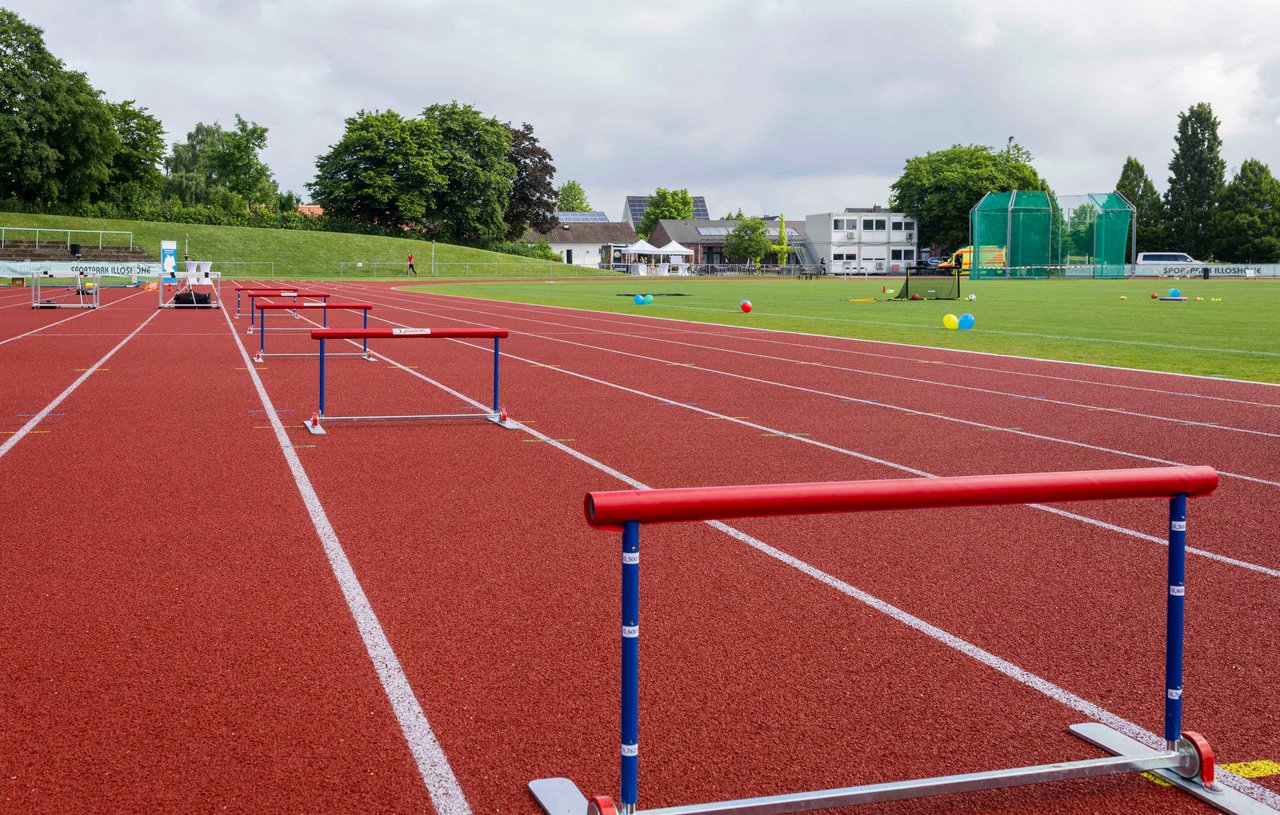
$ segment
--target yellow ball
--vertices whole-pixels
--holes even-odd
[[[1126,300],[1128,299],[1127,296],[1123,296],[1123,295],[1119,298],[1122,300]]]
[[[943,317],[943,324],[945,328],[953,330],[958,329],[959,321],[955,314],[948,314]]]

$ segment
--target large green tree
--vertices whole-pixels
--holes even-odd
[[[593,211],[582,186],[575,180],[569,179],[557,189],[557,202],[556,209],[560,212],[589,212]]]
[[[693,218],[693,200],[687,189],[670,190],[659,187],[651,197],[637,232],[641,238],[647,239],[656,227],[659,220],[665,219],[682,220],[689,220]]]
[[[969,242],[969,211],[988,192],[1019,190],[1049,191],[1049,187],[1033,167],[1031,154],[1019,145],[1012,143],[1000,152],[986,145],[958,145],[909,159],[900,178],[891,187],[890,207],[914,217],[917,221],[919,242],[923,245],[939,245],[952,250]]]
[[[269,168],[258,155],[265,148],[268,131],[266,127],[245,120],[237,113],[235,129],[226,130],[218,124],[197,123],[184,143],[175,143],[165,161],[166,178],[165,195],[175,197],[186,205],[209,205],[229,210],[242,209],[249,205],[274,205],[279,199],[279,191]]]
[[[750,217],[738,223],[726,238],[725,245],[725,253],[727,257],[744,259],[754,265],[758,265],[762,257],[769,252],[773,246],[768,236],[763,220],[757,217]]]
[[[152,202],[163,188],[164,178],[159,168],[164,156],[165,147],[163,124],[143,107],[137,107],[133,99],[108,105],[120,147],[114,155],[110,166],[109,187],[105,197],[117,203],[128,206],[138,206]]]
[[[82,73],[70,71],[44,47],[43,32],[7,9],[0,9],[0,197],[10,196],[32,203],[84,203],[96,196],[109,179],[111,162],[119,143],[108,107]]]
[[[1211,220],[1210,238],[1212,255],[1215,259],[1231,262],[1280,263],[1280,185],[1266,164],[1254,159],[1248,159],[1242,163],[1233,180],[1224,187]]]
[[[423,119],[439,131],[440,143],[436,166],[447,181],[430,199],[427,216],[432,225],[431,233],[456,244],[488,241],[506,235],[507,227],[504,217],[516,175],[516,169],[508,159],[511,148],[511,136],[506,126],[492,118],[487,117],[470,105],[461,105],[455,102],[430,106],[423,111]]]
[[[519,129],[507,122],[511,140],[511,148],[507,156],[507,161],[515,167],[516,173],[504,218],[507,225],[506,238],[512,241],[519,240],[528,227],[545,234],[558,224],[555,217],[557,196],[552,181],[555,171],[551,155],[534,136],[532,126],[525,122]]]
[[[1126,160],[1114,190],[1124,197],[1136,209],[1137,231],[1137,247],[1129,246],[1126,258],[1131,257],[1133,252],[1159,251],[1165,247],[1165,219],[1163,202],[1141,163],[1131,155]]]
[[[1170,249],[1186,252],[1197,258],[1206,257],[1211,252],[1209,229],[1212,212],[1224,185],[1225,163],[1220,154],[1222,142],[1218,132],[1219,122],[1208,103],[1195,104],[1179,116],[1174,155],[1169,165],[1171,173],[1165,199]]]
[[[315,180],[307,184],[313,200],[331,216],[389,229],[408,228],[425,231],[431,198],[446,182],[436,165],[441,139],[435,125],[421,119],[406,119],[392,110],[369,112],[363,111],[347,119],[343,138],[317,159]]]

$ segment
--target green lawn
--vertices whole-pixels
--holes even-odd
[[[848,302],[849,298],[884,297],[881,287],[895,288],[899,281],[868,280],[714,279],[631,278],[617,281],[504,282],[475,286],[423,287],[433,293],[515,301],[950,348],[1280,383],[1280,281],[1237,280],[1189,281],[963,281],[963,294],[975,293],[976,301]],[[943,315],[969,312],[977,319],[973,330],[946,330],[942,324]],[[636,306],[626,293],[682,293],[681,297],[658,296],[652,305]],[[1189,302],[1168,302],[1150,299],[1153,292],[1165,293],[1176,285]],[[747,315],[738,308],[741,300],[750,299],[755,309]]]
[[[369,277],[405,277],[407,254],[413,253],[420,276],[432,276],[433,243],[424,241],[337,233],[179,224],[9,213],[0,213],[0,226],[133,232],[134,243],[158,259],[161,240],[177,240],[180,257],[188,246],[191,259],[208,259],[216,262],[243,261],[243,266],[225,263],[218,265],[225,276],[294,278],[350,276]],[[571,266],[436,242],[434,252],[436,277],[524,277],[558,275],[607,274]],[[107,236],[108,244],[127,245],[127,236]],[[10,239],[32,240],[30,233],[11,233]],[[87,243],[91,236],[77,235],[71,241]]]

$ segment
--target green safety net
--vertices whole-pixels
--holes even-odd
[[[1133,224],[1134,210],[1121,196],[1111,193],[1056,197],[1043,191],[1008,191],[988,193],[971,211],[972,278],[1124,277],[1127,243]]]

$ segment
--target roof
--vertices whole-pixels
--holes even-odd
[[[737,220],[679,220],[663,219],[658,222],[658,226],[666,237],[686,246],[697,244],[723,244],[730,232],[741,222]],[[794,221],[788,220],[787,224],[789,243],[803,237],[805,233],[805,224],[803,220]],[[766,232],[771,239],[777,239],[778,221],[765,222]],[[655,235],[660,231],[655,229]]]
[[[580,222],[578,223],[564,223],[548,232],[537,232],[531,229],[526,231],[522,239],[528,244],[544,239],[551,243],[561,244],[566,243],[597,244],[631,244],[638,238],[631,224],[615,222]]]
[[[624,219],[634,225],[639,225],[648,206],[651,196],[643,195],[639,196],[626,196],[623,209]],[[710,220],[709,212],[704,196],[692,196],[693,208],[693,216],[695,220]]]

